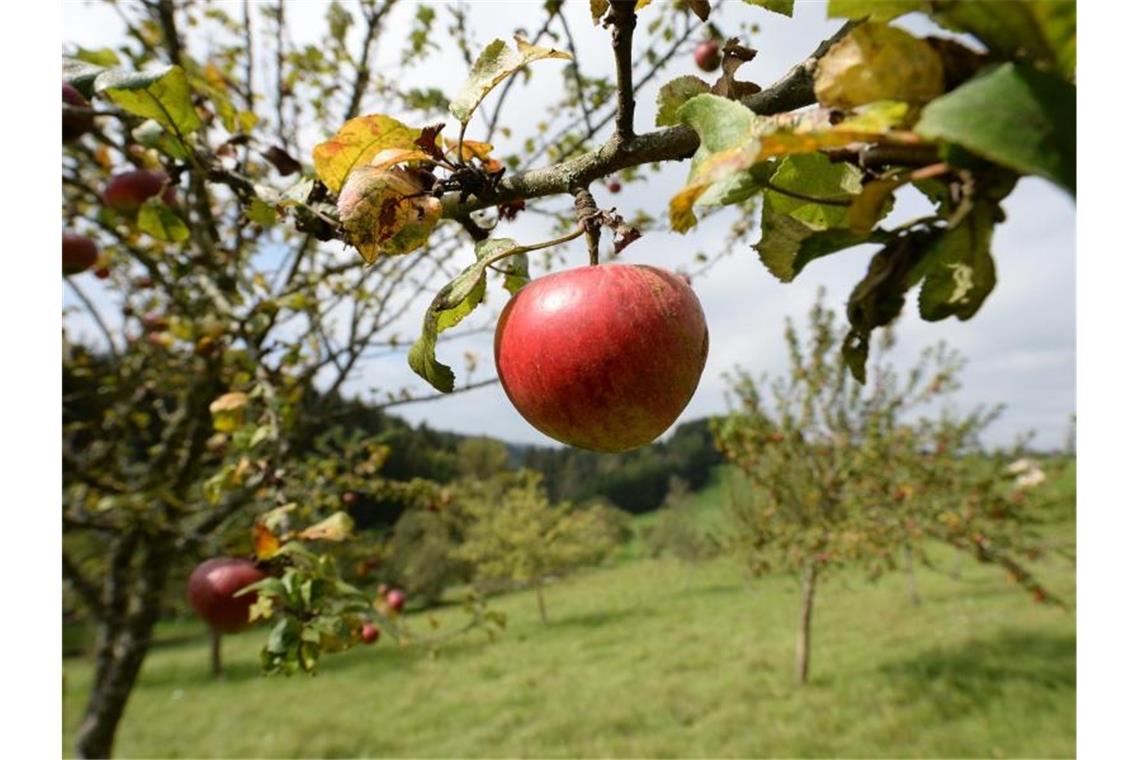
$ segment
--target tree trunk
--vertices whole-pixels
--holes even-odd
[[[222,635],[216,630],[211,627],[211,671],[214,678],[220,679],[224,676],[221,647]]]
[[[77,734],[76,755],[80,758],[110,758],[117,728],[151,642],[152,631],[161,611],[161,598],[172,554],[167,542],[155,542],[146,548],[134,588],[129,592],[130,610],[124,605],[128,600],[126,585],[136,538],[128,536],[113,549],[110,567],[106,577],[104,593],[108,599],[123,601],[123,605],[108,606],[108,612],[99,623],[100,632],[95,676],[85,713]]]
[[[535,583],[535,587],[540,615],[542,621],[544,625],[548,623],[548,619],[545,604],[542,586],[542,580],[538,579]]]
[[[917,583],[917,578],[914,566],[911,548],[905,545],[903,549],[904,559],[904,565],[908,578],[908,590],[910,601],[913,606],[920,606],[921,600]]]
[[[801,608],[796,646],[796,679],[799,684],[803,684],[807,682],[809,674],[811,637],[811,617],[813,608],[816,573],[814,562],[809,561],[803,569],[802,584]]]

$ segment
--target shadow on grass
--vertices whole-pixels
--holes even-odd
[[[989,702],[1002,699],[1005,691],[1012,689],[1026,691],[1051,698],[1050,693],[1071,693],[1075,701],[1076,675],[1076,640],[1074,634],[1050,634],[1008,630],[983,639],[974,639],[956,648],[931,650],[911,659],[890,663],[880,668],[898,691],[900,699],[913,703],[926,703],[946,718],[954,718],[966,712],[982,712]]]

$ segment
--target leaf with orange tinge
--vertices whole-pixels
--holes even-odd
[[[316,176],[333,192],[338,194],[351,173],[355,168],[368,164],[376,154],[385,149],[415,150],[421,131],[407,126],[396,119],[383,115],[367,115],[354,118],[345,123],[334,137],[314,147],[312,154]]]
[[[269,559],[279,554],[282,542],[260,519],[254,523],[251,533],[252,546],[257,560],[261,561]]]
[[[853,199],[847,210],[848,226],[854,234],[866,235],[873,229],[885,212],[889,210],[895,190],[906,182],[900,178],[872,180],[864,185],[861,193]]]

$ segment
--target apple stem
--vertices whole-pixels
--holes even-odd
[[[599,262],[598,248],[600,233],[600,226],[598,220],[599,213],[595,200],[587,187],[581,187],[574,192],[575,199],[574,204],[580,226],[587,235],[587,247],[590,266],[596,266]]]

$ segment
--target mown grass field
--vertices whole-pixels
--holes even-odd
[[[791,674],[798,591],[792,578],[743,579],[739,566],[726,558],[690,567],[671,559],[624,558],[548,588],[549,626],[542,625],[531,593],[511,594],[492,601],[510,618],[506,632],[494,643],[475,635],[451,643],[435,657],[387,642],[325,659],[320,676],[266,679],[258,675],[257,654],[264,632],[255,631],[226,639],[227,679],[218,683],[208,677],[208,640],[202,627],[189,624],[164,626],[129,705],[115,751],[123,757],[531,757],[634,756],[1063,757],[1075,754],[1075,614],[1033,603],[995,568],[965,561],[958,581],[947,575],[953,561],[939,552],[937,567],[919,569],[920,607],[911,606],[901,574],[870,584],[854,572],[828,577],[817,594],[811,685],[797,688]],[[88,662],[65,660],[63,753],[68,756],[90,678]],[[1075,572],[1070,561],[1046,558],[1035,567],[1050,588],[1075,605]],[[713,525],[725,482],[722,476],[696,498],[702,519]],[[1075,527],[1068,521],[1052,529],[1058,542],[1072,547]],[[444,627],[461,622],[460,610],[434,612]],[[411,624],[426,628],[426,621],[413,614]]]

